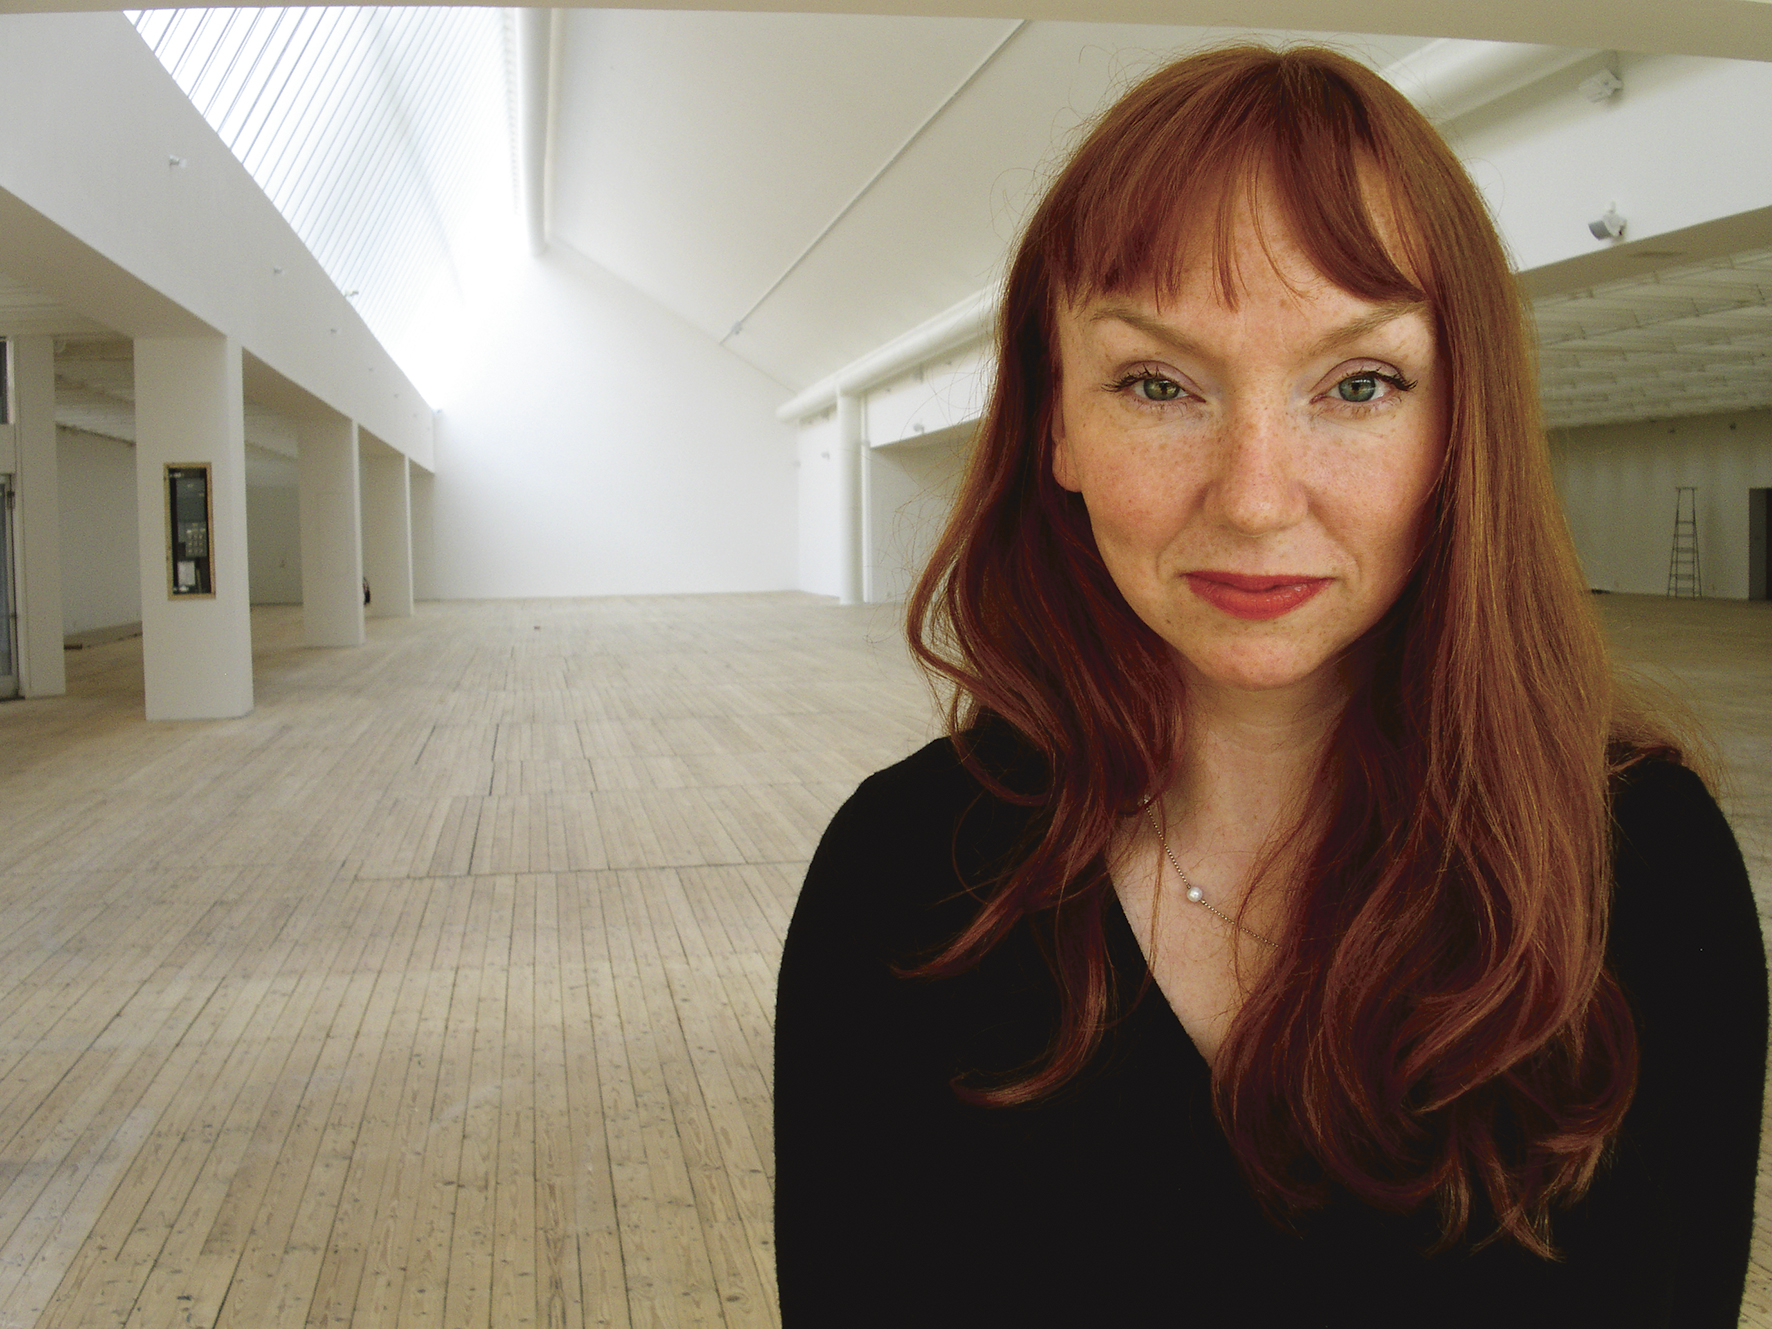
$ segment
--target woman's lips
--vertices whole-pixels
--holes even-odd
[[[1245,620],[1264,620],[1276,618],[1298,607],[1313,597],[1333,579],[1292,575],[1255,575],[1213,571],[1185,573],[1187,581],[1195,594],[1226,614]]]

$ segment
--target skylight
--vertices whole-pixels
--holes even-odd
[[[271,200],[396,361],[432,401],[462,343],[464,271],[485,247],[515,245],[509,35],[504,10],[467,8],[300,8],[159,10],[130,13],[131,20],[166,69]]]

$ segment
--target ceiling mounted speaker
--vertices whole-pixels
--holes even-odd
[[[1578,90],[1586,100],[1597,104],[1608,100],[1620,92],[1624,85],[1620,77],[1611,69],[1603,69],[1578,83]]]
[[[1618,214],[1614,204],[1599,219],[1589,223],[1588,228],[1596,240],[1618,239],[1623,235],[1626,225],[1625,219]]]

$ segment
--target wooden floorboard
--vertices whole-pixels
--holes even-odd
[[[186,1325],[310,1329],[488,1326],[766,1329],[780,1324],[773,1280],[772,1010],[775,966],[804,865],[832,812],[859,780],[933,734],[932,704],[897,639],[892,612],[789,594],[423,605],[411,620],[372,620],[364,648],[304,650],[298,608],[254,610],[256,710],[239,720],[149,726],[141,720],[140,639],[102,642],[70,654],[68,696],[0,706],[0,1328]],[[1764,903],[1772,888],[1772,617],[1766,607],[1608,597],[1600,604],[1621,656],[1674,681],[1708,715],[1729,769],[1728,804]],[[1762,1216],[1743,1323],[1772,1329],[1772,1239]]]

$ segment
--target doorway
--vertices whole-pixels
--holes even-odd
[[[1772,489],[1764,488],[1749,489],[1749,578],[1748,598],[1758,600],[1772,599],[1772,543],[1769,539],[1769,527],[1772,523]]]
[[[1757,602],[1772,598],[1772,540],[1768,540],[1768,525],[1772,525],[1772,489],[1748,489],[1747,494],[1747,598]]]
[[[14,490],[11,475],[0,475],[0,700],[16,698],[19,694],[17,654],[17,615],[14,585],[13,531]]]
[[[19,672],[17,656],[17,606],[15,590],[13,525],[14,497],[13,474],[0,472],[0,701],[19,696]],[[0,337],[0,465],[13,466],[15,453],[12,426],[9,341]]]

